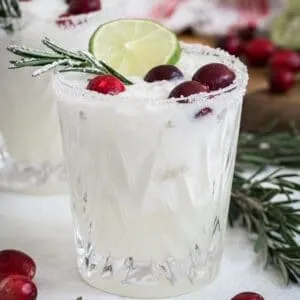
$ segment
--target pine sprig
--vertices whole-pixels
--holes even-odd
[[[279,174],[281,168],[266,176],[261,177],[266,171],[264,165],[271,161],[281,165],[291,166],[293,161],[293,157],[300,154],[300,148],[294,148],[293,143],[297,143],[299,136],[294,132],[281,134],[265,133],[259,136],[253,136],[251,142],[255,141],[254,154],[248,157],[242,156],[244,152],[240,150],[245,144],[240,143],[239,148],[239,153],[237,157],[237,165],[245,167],[252,164],[261,166],[251,177],[247,178],[236,171],[234,176],[229,217],[229,221],[231,225],[240,224],[244,225],[250,232],[256,234],[255,250],[263,255],[266,266],[272,265],[278,268],[281,272],[286,283],[292,282],[300,284],[300,198],[295,196],[295,192],[300,192],[300,184],[293,182],[292,179],[299,179],[299,173]],[[272,145],[273,152],[266,158],[266,154],[260,151],[258,145],[266,141]],[[285,147],[290,147],[290,151],[284,152],[281,148],[282,136],[285,143]],[[290,155],[291,159],[284,160],[284,155]],[[242,134],[241,139],[243,139],[246,134]],[[298,166],[297,159],[295,165]]]
[[[14,32],[16,23],[13,20],[20,19],[22,15],[21,12],[18,0],[0,0],[0,29],[5,30],[7,34],[11,34]]]
[[[0,0],[0,18],[5,18],[3,19],[10,18],[21,18],[21,12],[18,0]]]
[[[246,164],[251,164],[259,166],[262,165],[274,165],[290,167],[300,167],[300,134],[292,131],[290,132],[281,132],[257,134],[241,133],[239,142],[239,146],[237,158],[237,167],[241,167]]]
[[[55,68],[57,68],[59,72],[79,72],[100,75],[110,74],[118,78],[126,85],[130,85],[133,83],[115,70],[107,65],[102,61],[98,61],[91,53],[83,51],[71,51],[60,46],[46,37],[41,42],[51,51],[43,51],[15,45],[8,46],[7,50],[20,57],[22,59],[9,61],[11,64],[9,68],[14,69],[28,67],[42,67],[33,72],[33,77],[38,76]]]

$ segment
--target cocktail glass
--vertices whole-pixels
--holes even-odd
[[[68,169],[72,199],[72,211],[74,219],[76,248],[79,270],[82,277],[89,284],[104,291],[123,296],[153,299],[189,293],[210,283],[216,276],[222,255],[237,146],[242,105],[248,78],[246,67],[237,59],[220,50],[214,50],[208,47],[182,44],[182,60],[178,63],[183,72],[195,66],[195,62],[221,62],[233,70],[237,76],[234,83],[227,88],[207,94],[197,94],[179,101],[151,96],[155,86],[148,84],[148,89],[143,91],[142,86],[131,87],[133,93],[108,96],[85,90],[82,83],[84,75],[63,75],[59,73],[54,75],[53,82],[58,101],[63,143]]]
[[[43,7],[38,1],[31,5],[31,9],[27,8],[24,12],[23,17],[20,21],[20,26],[16,26],[14,32],[7,32],[0,28],[0,52],[1,56],[0,67],[0,88],[1,92],[0,101],[0,190],[23,191],[37,193],[63,193],[68,191],[66,182],[59,126],[55,98],[50,84],[51,76],[47,74],[43,74],[37,79],[31,76],[34,70],[30,68],[14,71],[8,70],[9,60],[17,58],[6,51],[6,47],[11,44],[17,44],[39,49],[41,45],[41,40],[46,34],[68,49],[87,49],[89,38],[95,29],[102,23],[122,15],[122,5],[117,1],[113,5],[106,4],[101,11],[58,19],[57,15],[48,17],[45,12],[47,8],[42,11]]]

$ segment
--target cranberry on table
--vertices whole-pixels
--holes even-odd
[[[257,28],[256,24],[252,23],[250,23],[238,29],[237,34],[242,41],[250,41],[250,40],[254,39]]]
[[[197,70],[192,79],[199,82],[204,85],[208,86],[211,91],[217,90],[228,86],[233,83],[236,74],[225,65],[220,63],[212,63],[203,66],[199,69]]]
[[[67,12],[72,15],[84,14],[100,10],[101,8],[101,1],[99,0],[70,0],[69,3],[69,7]]]
[[[272,56],[269,63],[271,68],[274,69],[284,69],[289,70],[295,72],[300,71],[300,56],[295,52],[290,50],[280,49],[282,50],[277,50]]]
[[[103,94],[116,95],[124,91],[125,91],[125,87],[123,83],[117,78],[111,75],[99,75],[90,80],[86,88],[89,90],[97,92]]]
[[[36,285],[27,277],[20,275],[11,275],[3,279],[0,283],[0,300],[33,300],[37,299],[37,294],[38,294]]]
[[[166,80],[180,79],[183,78],[183,74],[176,66],[172,65],[160,65],[153,68],[145,75],[144,80],[147,82],[152,82]]]
[[[267,64],[269,60],[275,49],[274,45],[273,44],[269,39],[265,38],[256,38],[246,44],[243,51],[246,58],[251,65],[256,66],[263,66]]]
[[[33,278],[36,272],[36,267],[35,263],[31,257],[30,257],[26,254],[20,251],[16,250],[4,250],[0,251],[0,280],[10,275],[14,274],[23,275],[31,279]]]
[[[288,70],[282,69],[275,69],[271,71],[269,79],[270,89],[271,92],[276,93],[282,93],[286,92],[292,88],[295,82],[295,78],[294,73]]]
[[[252,292],[244,292],[242,293],[241,293],[233,297],[231,300],[264,300],[264,298],[260,295],[256,293]]]
[[[223,36],[225,37],[220,37],[217,42],[217,47],[222,49],[233,55],[237,56],[241,54],[242,48],[242,44],[240,38],[236,35],[232,34],[234,35]]]

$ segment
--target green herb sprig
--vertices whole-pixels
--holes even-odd
[[[283,170],[278,166],[292,168],[300,168],[300,133],[294,124],[290,124],[290,131],[284,132],[273,132],[276,121],[259,134],[241,133],[238,145],[238,150],[229,215],[229,222],[231,226],[242,224],[250,232],[256,235],[255,250],[263,256],[266,266],[271,265],[279,269],[286,283],[292,282],[300,284],[300,178],[300,172],[286,173],[282,174]],[[248,178],[242,175],[245,171],[249,171],[249,167],[256,168],[256,172]],[[266,176],[267,170],[271,166],[275,166],[275,171]]]
[[[22,15],[18,0],[0,0],[0,29],[2,28],[3,29],[9,34],[13,33],[15,28],[14,25],[14,19],[20,19]]]
[[[18,0],[0,0],[0,18],[20,18],[22,14],[20,9],[19,2]]]
[[[90,74],[101,75],[110,74],[118,78],[126,85],[132,85],[131,81],[112,68],[102,61],[97,59],[90,53],[86,51],[70,51],[60,46],[46,37],[41,42],[51,51],[44,51],[33,49],[23,46],[12,45],[8,46],[7,50],[18,56],[22,57],[21,59],[9,61],[11,64],[10,69],[14,69],[26,67],[41,67],[32,73],[34,77],[35,77],[56,68],[60,72],[81,72]]]
[[[275,126],[276,122],[272,122],[272,124],[262,132],[257,134],[241,133],[239,141],[237,160],[237,167],[243,168],[244,166],[249,164],[257,166],[266,165],[275,165],[296,168],[294,167],[300,168],[300,133],[294,124],[290,124],[290,131],[286,132],[273,132],[272,129]]]

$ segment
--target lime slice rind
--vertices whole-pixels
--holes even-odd
[[[175,34],[160,24],[150,20],[142,19],[120,19],[105,23],[98,27],[90,38],[89,45],[89,50],[97,59],[105,62],[117,71],[126,76],[143,76],[152,68],[161,64],[176,64],[180,57],[181,51],[179,42]]]

